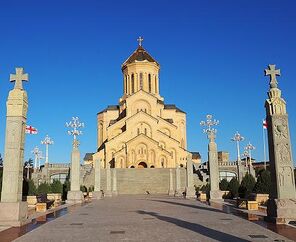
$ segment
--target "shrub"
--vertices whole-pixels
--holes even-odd
[[[61,182],[59,180],[55,179],[54,179],[50,186],[51,186],[51,192],[54,193],[62,193],[63,191],[63,186]]]
[[[219,187],[221,191],[227,191],[228,190],[229,182],[228,183],[227,178],[226,180],[225,178],[221,180],[219,184]]]
[[[35,196],[37,193],[37,189],[33,181],[34,180],[29,179],[31,180],[28,180],[28,196]]]
[[[258,175],[256,184],[255,185],[254,191],[257,193],[263,193],[268,194],[270,193],[271,185],[271,179],[270,172],[267,170],[261,170]]]
[[[256,182],[254,177],[250,174],[246,174],[243,178],[241,184],[239,188],[239,193],[241,198],[242,197],[247,198],[253,190],[255,186]]]
[[[67,200],[67,194],[69,190],[70,192],[70,189],[71,185],[69,180],[67,179],[63,185],[62,198],[63,201]]]
[[[51,192],[51,188],[49,184],[45,182],[43,183],[42,183],[38,186],[37,190],[37,194],[39,195],[43,194],[47,194]]]
[[[228,187],[229,192],[230,190],[230,197],[233,198],[238,196],[239,186],[240,186],[239,182],[236,177],[233,177],[230,181]]]

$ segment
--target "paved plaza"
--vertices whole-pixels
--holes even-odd
[[[18,242],[63,241],[143,241],[291,241],[286,238],[267,229],[262,226],[231,214],[227,214],[222,211],[206,205],[195,200],[188,200],[181,198],[177,198],[146,195],[148,196],[120,196],[113,198],[94,201],[50,222],[43,225],[17,239]]]

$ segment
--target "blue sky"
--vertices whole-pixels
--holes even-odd
[[[219,150],[229,151],[232,159],[236,157],[235,144],[229,140],[237,130],[246,138],[244,145],[249,141],[257,147],[253,154],[256,159],[263,160],[262,128],[261,123],[265,115],[264,104],[268,89],[268,78],[264,76],[264,70],[268,64],[276,64],[283,74],[278,80],[288,107],[291,137],[294,156],[296,147],[296,99],[295,95],[296,37],[296,28],[295,1],[192,1],[81,1],[11,1],[1,2],[0,13],[0,152],[3,155],[6,108],[5,104],[8,92],[13,86],[9,81],[9,74],[14,72],[15,66],[22,66],[30,76],[30,81],[24,85],[29,97],[28,123],[39,129],[39,135],[26,137],[25,159],[32,157],[31,150],[48,134],[56,143],[50,147],[50,162],[69,162],[72,138],[67,135],[65,124],[73,116],[79,116],[85,123],[84,135],[80,137],[82,154],[96,151],[96,114],[110,104],[117,104],[123,89],[121,64],[137,47],[136,39],[140,35],[144,37],[143,47],[161,64],[160,93],[168,104],[175,104],[187,113],[187,126],[188,150],[199,151],[205,160],[207,155],[207,140],[199,124],[209,112],[219,119],[217,142]]]

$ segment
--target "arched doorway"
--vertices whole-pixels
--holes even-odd
[[[145,162],[141,162],[138,164],[138,168],[147,168],[147,164]]]

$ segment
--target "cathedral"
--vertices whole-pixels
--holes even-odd
[[[174,168],[178,166],[185,166],[187,156],[192,154],[187,151],[186,132],[186,113],[174,105],[170,104],[165,104],[164,99],[160,94],[159,87],[159,77],[160,65],[142,46],[142,38],[138,38],[139,43],[137,48],[124,62],[121,67],[123,78],[123,94],[119,101],[118,105],[111,105],[97,114],[97,152],[93,154],[92,160],[100,159],[102,168],[106,168],[109,166],[112,168]]]

